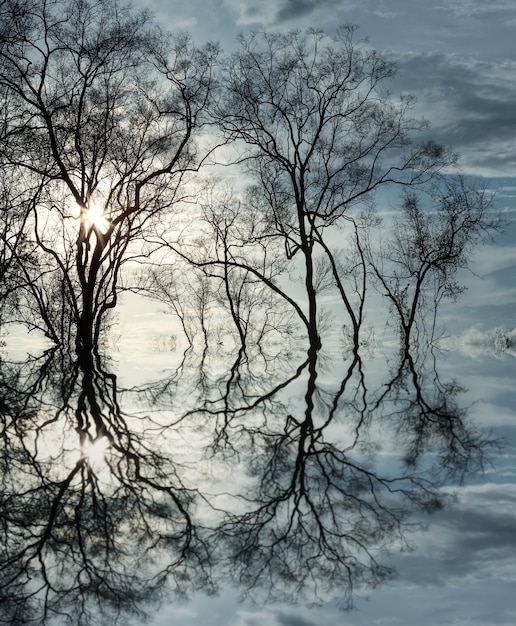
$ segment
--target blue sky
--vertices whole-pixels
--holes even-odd
[[[372,592],[368,599],[358,599],[356,612],[342,613],[331,604],[318,609],[278,606],[256,607],[239,603],[235,592],[229,590],[212,599],[197,596],[191,604],[165,606],[154,622],[156,626],[319,626],[513,626],[516,622],[516,516],[515,389],[516,360],[512,354],[502,358],[489,350],[493,329],[500,325],[512,332],[516,325],[516,229],[514,223],[499,241],[478,251],[473,268],[483,281],[469,274],[466,279],[470,287],[458,308],[447,312],[455,333],[454,344],[462,358],[460,367],[450,357],[449,370],[459,367],[472,396],[474,415],[509,437],[511,443],[482,480],[462,488],[458,505],[436,516],[427,531],[412,539],[417,550],[391,556],[399,572],[398,579],[388,586]],[[219,40],[227,51],[235,45],[237,32],[263,27],[289,29],[316,26],[329,30],[344,22],[359,24],[361,36],[368,37],[373,46],[399,63],[400,74],[392,89],[413,93],[418,99],[416,111],[430,120],[432,138],[451,145],[462,156],[461,165],[464,172],[483,177],[496,195],[496,202],[511,222],[516,211],[516,1],[510,0],[322,0],[202,0],[140,0],[153,9],[164,27],[188,29],[196,41]]]
[[[516,4],[511,0],[440,0],[430,3],[418,0],[268,0],[258,3],[253,0],[192,0],[185,2],[154,0],[139,0],[155,11],[162,24],[187,29],[197,41],[218,40],[228,49],[235,45],[237,33],[262,27],[285,29],[320,27],[330,31],[344,22],[359,25],[361,35],[370,39],[371,45],[399,61],[400,75],[396,88],[415,94],[419,101],[418,108],[432,124],[434,137],[452,144],[464,157],[463,164],[468,170],[491,177],[514,176],[516,169],[514,138],[516,134],[516,118],[513,105],[516,100]]]

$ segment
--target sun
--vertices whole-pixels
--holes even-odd
[[[102,233],[105,234],[109,228],[109,221],[105,214],[103,207],[90,199],[88,203],[88,208],[83,213],[83,219],[88,227],[94,227]]]

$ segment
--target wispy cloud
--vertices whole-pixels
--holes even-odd
[[[336,11],[341,12],[358,4],[358,0],[264,0],[258,3],[253,0],[224,0],[225,6],[229,8],[236,17],[237,24],[245,26],[291,26],[296,22],[305,18],[315,13],[319,14],[332,13]]]
[[[488,14],[505,14],[514,15],[515,11],[515,5],[513,0],[491,0],[489,3],[484,0],[442,0],[442,2],[435,7],[444,10],[456,16],[484,16]]]
[[[461,165],[470,173],[492,177],[513,176],[516,169],[516,155],[514,148],[516,141],[516,118],[514,114],[514,103],[516,99],[516,60],[488,61],[439,52],[406,52],[397,55],[401,72],[397,85],[416,95],[418,99],[417,112],[425,116],[431,123],[430,134],[435,138],[455,148],[462,157]]]

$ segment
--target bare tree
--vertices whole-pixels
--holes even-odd
[[[456,295],[455,271],[466,264],[470,247],[493,227],[484,195],[461,179],[451,179],[442,172],[456,157],[433,142],[415,143],[411,137],[426,125],[410,118],[411,98],[394,99],[386,88],[396,66],[355,38],[355,28],[342,28],[334,38],[317,31],[282,34],[256,33],[241,39],[240,50],[225,61],[216,101],[211,101],[216,46],[197,49],[186,37],[170,37],[159,30],[146,12],[135,12],[113,0],[4,0],[0,5],[0,88],[6,112],[2,120],[2,262],[4,317],[40,329],[59,346],[19,367],[1,360],[0,405],[3,483],[0,489],[0,599],[12,624],[65,615],[79,623],[138,609],[175,581],[177,591],[205,585],[212,589],[212,559],[246,591],[260,587],[283,598],[325,599],[338,591],[350,607],[355,589],[379,584],[393,573],[378,558],[393,540],[402,541],[411,510],[433,511],[448,500],[441,483],[482,467],[484,448],[493,442],[469,426],[456,382],[443,383],[419,349],[426,307],[430,304],[434,321],[442,295]],[[178,366],[161,380],[122,395],[98,351],[101,328],[125,288],[164,302],[179,320],[188,344]],[[371,278],[384,295],[401,331],[399,359],[385,382],[370,379],[362,361],[364,319]],[[195,141],[212,122],[235,149],[230,164],[249,184],[231,194],[210,191],[204,199],[189,183],[212,150]],[[392,186],[407,190],[391,239],[375,250],[375,192]],[[329,292],[338,304],[339,321],[352,329],[337,365],[322,349],[332,330],[321,301]],[[403,434],[396,450],[405,463],[383,465],[377,450]],[[124,265],[145,260],[145,270],[136,283],[121,281]],[[104,446],[101,468],[95,465],[93,449]],[[294,332],[298,323],[306,333],[308,348]],[[437,458],[430,474],[422,470],[431,455]],[[333,369],[328,381],[319,381],[325,365]],[[136,402],[146,402],[144,411],[133,413]],[[224,486],[217,470],[232,476]],[[66,348],[75,339],[76,356]]]
[[[503,225],[499,215],[492,207],[491,200],[486,191],[477,187],[462,176],[448,176],[423,192],[407,191],[404,195],[400,210],[396,216],[391,231],[378,241],[368,242],[367,249],[368,262],[372,268],[381,293],[385,296],[399,324],[402,344],[405,350],[409,349],[411,340],[417,339],[412,336],[418,316],[430,320],[435,330],[438,305],[443,298],[456,299],[465,289],[457,280],[458,270],[467,268],[475,246],[498,232]]]
[[[356,310],[340,276],[326,236],[328,227],[348,224],[355,230],[362,212],[369,208],[374,192],[381,187],[392,184],[413,186],[428,181],[442,165],[451,161],[452,157],[434,143],[412,144],[411,133],[423,129],[424,122],[411,119],[408,114],[413,100],[405,97],[396,102],[386,89],[386,82],[395,75],[396,66],[354,38],[355,28],[345,27],[334,38],[314,29],[303,33],[257,33],[241,38],[240,50],[228,59],[225,77],[226,96],[217,111],[219,123],[227,137],[237,140],[242,147],[239,160],[247,164],[249,173],[255,180],[253,210],[265,211],[272,231],[283,240],[287,258],[301,257],[308,310],[308,333],[312,350],[318,350],[321,342],[317,328],[317,293],[316,254],[326,256],[332,268],[334,283],[356,330],[360,324],[360,310]]]
[[[104,313],[116,305],[121,266],[129,259],[150,253],[138,241],[148,227],[160,219],[160,215],[187,193],[182,186],[189,172],[196,171],[202,159],[195,146],[194,133],[203,124],[202,115],[210,93],[213,60],[217,52],[216,47],[195,48],[186,36],[171,37],[159,30],[146,12],[136,12],[114,0],[98,3],[83,0],[38,2],[7,0],[1,4],[2,34],[0,40],[0,88],[7,96],[17,115],[11,115],[9,135],[3,151],[11,167],[34,176],[41,189],[31,215],[32,236],[57,269],[69,293],[78,327],[77,346],[89,350],[99,334]]]

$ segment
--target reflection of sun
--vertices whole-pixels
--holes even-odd
[[[81,448],[81,456],[87,458],[89,464],[93,466],[100,466],[104,461],[106,452],[109,447],[109,441],[107,437],[103,436],[92,441],[90,439],[84,443]]]

